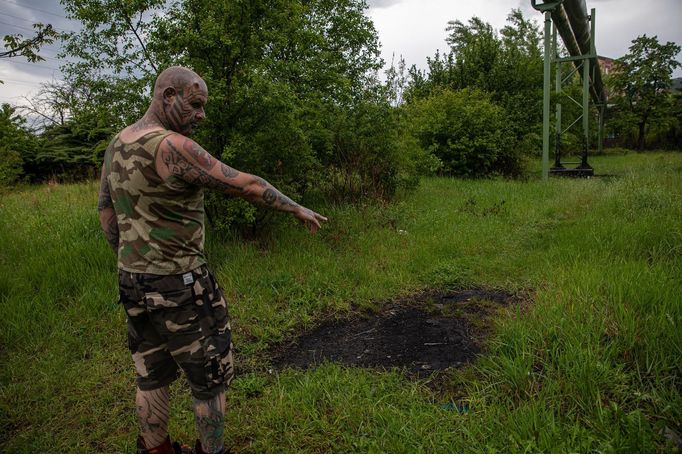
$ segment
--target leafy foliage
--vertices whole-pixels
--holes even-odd
[[[492,94],[492,100],[505,108],[513,117],[514,123],[520,125],[541,122],[541,113],[542,90],[542,54],[540,48],[540,32],[536,23],[523,17],[520,10],[514,9],[507,17],[508,24],[497,32],[487,23],[476,17],[471,18],[466,24],[458,20],[450,21],[447,29],[450,33],[446,40],[451,50],[443,56],[438,51],[433,58],[427,58],[428,72],[420,71],[413,67],[410,71],[411,83],[408,93],[408,99],[427,96],[434,88],[445,87],[455,89],[476,88]]]
[[[339,200],[356,200],[366,197],[391,197],[398,187],[414,183],[418,153],[412,141],[399,131],[399,114],[394,114],[375,73],[382,67],[376,32],[365,12],[368,4],[363,0],[242,0],[234,1],[184,0],[167,5],[162,16],[153,15],[165,2],[150,0],[123,3],[112,0],[67,0],[65,5],[70,17],[84,23],[84,31],[71,37],[65,52],[81,59],[65,68],[71,86],[87,87],[75,101],[73,112],[95,116],[98,122],[118,128],[138,117],[148,102],[146,95],[157,70],[172,65],[189,66],[204,78],[210,90],[207,117],[197,132],[196,140],[211,152],[236,168],[263,176],[297,200],[318,195]],[[215,226],[260,223],[266,215],[238,201],[210,196],[206,209]]]
[[[8,186],[18,181],[23,174],[23,170],[22,166],[24,161],[23,157],[34,152],[36,143],[35,138],[26,127],[26,119],[17,113],[15,108],[5,103],[0,107],[0,187]]]
[[[515,150],[513,134],[507,123],[507,118],[503,109],[491,102],[490,96],[479,90],[473,89],[453,90],[444,88],[434,91],[429,97],[414,102],[409,109],[415,134],[421,146],[436,156],[442,165],[441,172],[447,175],[478,177],[494,174],[516,176],[522,172],[521,161]]]
[[[645,148],[647,128],[653,123],[674,120],[673,112],[675,99],[669,92],[673,70],[681,65],[674,57],[682,50],[680,46],[672,42],[660,44],[656,36],[650,37],[643,35],[633,40],[627,54],[617,60],[616,70],[609,80],[613,94],[612,99],[616,105],[612,127],[622,134],[631,135],[634,129],[637,135],[637,147],[641,150]]]
[[[406,127],[406,119],[401,111],[392,108],[386,99],[366,99],[354,104],[349,110],[338,109],[325,116],[327,123],[325,129],[329,132],[320,145],[326,152],[321,155],[321,162],[326,170],[324,181],[321,188],[331,200],[360,200],[367,197],[383,199],[390,199],[399,187],[413,187],[417,182],[417,167],[425,158]]]
[[[89,117],[81,116],[77,119],[71,119],[62,124],[49,125],[40,136],[42,146],[25,162],[26,171],[33,180],[42,180],[50,178],[73,181],[88,178],[95,178],[106,147],[114,131],[109,127],[98,122],[97,117]]]
[[[442,56],[438,51],[433,58],[427,58],[428,71],[421,71],[413,67],[409,70],[410,82],[404,97],[408,104],[430,99],[425,105],[450,104],[454,110],[463,108],[456,99],[474,96],[477,108],[483,108],[481,102],[489,104],[486,108],[497,107],[490,121],[485,127],[472,125],[474,129],[470,131],[477,139],[460,129],[464,124],[454,124],[445,136],[455,139],[457,152],[442,140],[430,139],[442,144],[433,149],[447,157],[443,169],[446,173],[481,176],[491,172],[513,175],[517,175],[522,167],[521,153],[508,153],[497,146],[497,139],[490,141],[495,134],[502,134],[505,138],[505,149],[521,148],[526,154],[536,148],[541,127],[542,79],[542,57],[540,49],[540,32],[536,23],[524,18],[520,10],[514,9],[508,16],[508,24],[498,32],[489,24],[476,17],[471,18],[466,24],[458,20],[449,22],[447,42],[451,50]],[[504,131],[484,131],[486,127],[492,126],[498,122],[498,118],[503,118]],[[482,147],[488,152],[481,153],[481,149],[464,150],[470,140],[477,144],[490,143]],[[421,112],[427,115],[436,115],[436,110],[420,108],[412,113]],[[424,118],[415,122],[435,126],[433,118]],[[452,90],[474,89],[458,96],[453,95]],[[480,91],[488,94],[486,102],[482,100]],[[508,169],[501,168],[503,155]],[[443,147],[452,149],[446,154]],[[455,159],[467,160],[458,164]],[[425,141],[423,134],[420,140]]]
[[[5,50],[0,51],[0,58],[10,58],[20,56],[24,57],[30,62],[36,62],[45,60],[38,53],[42,46],[48,44],[52,44],[54,40],[59,38],[60,34],[49,24],[36,23],[32,25],[36,31],[34,36],[25,39],[21,34],[6,35],[3,37]]]
[[[151,32],[156,13],[167,3],[162,0],[139,0],[122,2],[118,0],[66,0],[62,3],[69,19],[80,21],[81,27],[79,32],[70,34],[63,44],[63,55],[71,57],[62,69],[68,84],[79,89],[71,108],[72,112],[86,111],[97,114],[106,123],[117,129],[134,121],[142,115],[149,101],[150,87],[157,72],[158,66],[147,51],[144,39]]]

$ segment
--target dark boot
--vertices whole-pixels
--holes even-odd
[[[202,444],[201,444],[200,440],[196,439],[194,454],[212,454],[214,453],[209,453],[203,450]],[[221,453],[219,454],[228,454],[228,449],[227,451],[224,447],[223,450],[219,452]]]
[[[156,447],[152,448],[147,448],[142,436],[138,436],[137,441],[137,454],[175,454],[175,451],[172,446],[169,437],[160,445]]]
[[[171,444],[170,437],[167,436],[166,440],[160,445],[153,448],[147,448],[144,441],[141,436],[138,436],[137,443],[137,454],[193,454],[191,448],[185,445],[180,445],[179,443],[175,442]]]
[[[186,445],[181,445],[177,442],[174,442],[173,445],[174,453],[177,454],[194,454],[190,446]]]

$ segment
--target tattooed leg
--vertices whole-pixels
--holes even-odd
[[[167,428],[169,416],[169,392],[168,387],[165,387],[150,391],[137,390],[136,403],[138,417],[140,428],[140,433],[147,447],[151,448],[159,446],[165,441],[168,434]]]
[[[209,400],[202,400],[194,399],[194,411],[196,420],[196,424],[203,450],[209,453],[213,453],[223,448],[224,417],[225,407],[225,393],[223,392]]]

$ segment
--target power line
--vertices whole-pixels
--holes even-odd
[[[14,79],[10,79],[6,78],[0,76],[0,80],[2,80],[5,82],[12,82],[12,84],[16,84],[34,87],[38,87],[45,82],[32,82],[22,81]]]
[[[0,20],[0,24],[2,24],[14,27],[25,30],[33,32],[37,31],[35,30],[37,29],[22,26],[1,21]]]
[[[1,0],[3,1],[10,4],[23,8],[31,9],[32,10],[41,12],[59,17],[61,17],[65,19],[69,19],[64,16],[63,15],[52,12],[45,10],[33,7],[24,5],[21,5],[13,1],[7,0]]]
[[[0,80],[4,82],[10,82],[19,84],[36,86],[40,85],[40,82],[32,82],[24,81],[13,79],[11,79],[0,76]]]
[[[39,64],[26,62],[17,61],[13,61],[11,62],[12,63],[8,62],[11,66],[11,64],[20,64],[24,65],[37,67],[55,70],[60,71],[60,69],[58,68],[48,66]]]
[[[14,81],[4,78],[0,78],[0,80],[3,80],[3,82],[11,82],[11,84],[4,84],[7,85],[19,85],[28,87],[33,88],[38,88],[40,87],[39,83],[38,85],[32,83],[24,82],[20,82]]]
[[[44,53],[48,50],[53,51],[51,50],[55,50],[52,46],[54,45],[47,45],[40,49],[41,57],[44,58],[51,60],[60,61],[61,61],[61,59],[56,57],[58,56],[56,55],[52,55],[48,54],[42,55]]]
[[[59,62],[61,61],[61,59],[49,56],[44,55],[40,55],[41,52],[42,54],[42,51],[39,51],[39,55],[42,58],[46,60],[53,60]]]
[[[61,58],[57,58],[57,56],[55,55],[48,55],[43,53],[45,53],[45,49],[43,48],[38,51],[39,56],[44,59],[49,60],[53,60],[59,62],[63,61],[62,60]],[[47,47],[51,47],[49,46],[44,46]],[[49,49],[52,50],[54,49]]]
[[[24,80],[20,80],[8,78],[3,78],[5,77],[0,76],[0,80],[6,81],[10,81],[16,83],[21,83],[28,84],[39,85],[46,82],[31,82]]]
[[[30,23],[34,23],[35,22],[31,19],[24,18],[20,17],[5,13],[4,13],[1,15],[8,17],[9,17],[20,20],[25,21]]]
[[[15,19],[24,21],[33,24],[34,22],[33,20],[16,16],[10,14],[4,13],[1,15],[6,16]],[[76,32],[72,30],[68,30],[56,27],[51,24],[48,25],[52,25],[52,28],[59,31],[76,33]]]

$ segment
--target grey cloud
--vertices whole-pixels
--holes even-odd
[[[370,8],[386,8],[402,2],[404,0],[369,0],[368,3]]]

